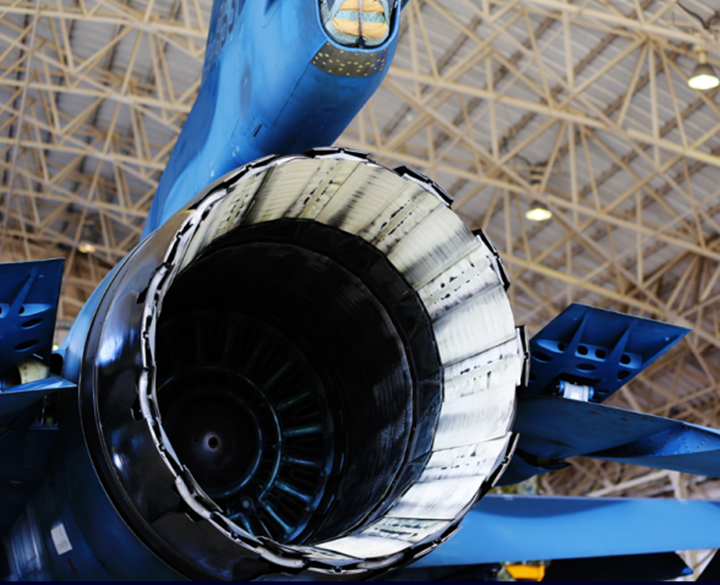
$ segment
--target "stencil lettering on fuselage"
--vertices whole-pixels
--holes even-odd
[[[211,22],[208,37],[208,41],[206,49],[206,56],[203,71],[203,76],[206,76],[208,71],[219,55],[229,37],[233,32],[240,15],[245,4],[245,0],[220,0],[216,16]]]

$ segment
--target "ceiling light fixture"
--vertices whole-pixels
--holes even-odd
[[[696,90],[705,91],[719,86],[720,80],[709,63],[707,63],[707,53],[705,49],[697,47],[695,49],[698,56],[698,63],[694,69],[688,81],[688,86]]]
[[[552,218],[552,213],[547,206],[536,200],[534,200],[529,209],[525,214],[526,219],[533,221],[539,222],[548,220]]]
[[[96,246],[90,242],[85,241],[85,242],[80,243],[79,248],[78,246],[78,251],[83,254],[93,254],[96,250]]]

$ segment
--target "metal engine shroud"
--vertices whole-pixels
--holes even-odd
[[[311,578],[368,578],[424,555],[455,532],[460,520],[502,473],[516,441],[510,430],[527,357],[506,296],[506,278],[495,251],[482,235],[474,235],[449,208],[447,196],[431,181],[407,169],[389,170],[352,151],[325,148],[297,156],[272,157],[244,166],[215,182],[137,247],[116,270],[92,319],[80,371],[79,406],[81,432],[67,433],[64,442],[76,445],[60,452],[80,463],[57,463],[54,474],[65,474],[65,496],[48,496],[60,487],[45,487],[30,506],[33,518],[25,528],[43,535],[60,525],[77,553],[95,557],[93,578],[131,578],[118,556],[147,567],[147,578],[249,579],[270,575]],[[65,561],[45,537],[44,561],[51,575],[72,577]],[[87,513],[74,517],[72,498],[96,500]],[[72,416],[74,397],[64,395],[66,416]]]

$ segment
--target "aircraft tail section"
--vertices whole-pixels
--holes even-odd
[[[215,0],[200,93],[184,126],[157,189],[142,237],[155,230],[174,213],[186,205],[195,194],[227,172],[268,155],[298,154],[310,149],[332,145],[379,86],[388,70],[396,48],[399,29],[400,6],[398,0],[365,1],[341,0],[311,3],[284,0],[247,1]],[[384,26],[382,34],[372,39],[366,37],[373,26]],[[332,22],[337,22],[346,32],[340,32]],[[328,19],[322,17],[323,9]]]
[[[61,526],[68,538],[39,545],[43,569],[57,579],[74,577],[68,558],[89,578],[213,578],[241,580],[291,573],[301,578],[371,577],[423,555],[452,535],[460,519],[503,471],[516,442],[511,431],[517,386],[523,378],[526,350],[514,321],[494,250],[449,209],[449,198],[434,182],[404,168],[389,170],[354,151],[324,148],[300,156],[268,157],[230,173],[198,194],[197,199],[141,243],[109,279],[85,331],[73,329],[63,374],[78,383],[78,392],[60,394],[62,450],[47,467],[45,481],[5,539],[14,577],[30,575],[17,551]]]

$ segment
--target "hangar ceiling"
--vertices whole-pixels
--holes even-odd
[[[369,151],[381,164],[414,166],[437,181],[455,198],[454,207],[471,226],[485,228],[502,254],[513,282],[510,292],[517,322],[527,324],[533,335],[571,302],[581,302],[692,327],[692,334],[615,396],[615,405],[717,427],[720,408],[720,109],[717,90],[701,92],[688,88],[687,79],[697,61],[696,46],[708,51],[708,61],[720,71],[719,14],[704,0],[409,0],[396,59],[382,87],[337,143]],[[0,0],[0,162],[2,172],[0,255],[4,261],[63,256],[67,258],[59,318],[70,322],[103,275],[138,242],[144,219],[164,165],[198,91],[211,0]],[[714,480],[582,459],[543,479],[543,489],[551,493],[609,495],[622,493],[707,497],[717,492]],[[528,223],[523,212],[537,199],[554,211],[552,221]]]

